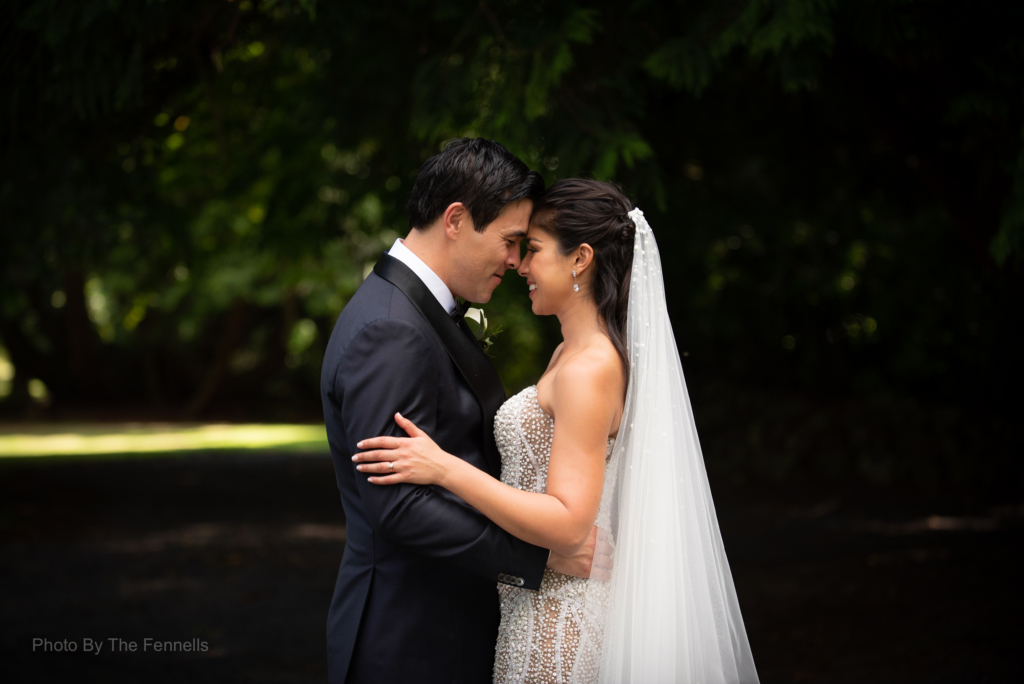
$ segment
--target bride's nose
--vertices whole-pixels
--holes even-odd
[[[521,262],[516,272],[521,276],[525,278],[529,274],[529,269],[528,264],[529,256],[528,254],[522,258]]]

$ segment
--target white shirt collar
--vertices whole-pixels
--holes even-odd
[[[405,264],[415,273],[431,292],[446,311],[450,314],[456,310],[456,300],[447,286],[423,261],[404,245],[403,240],[399,238],[394,243],[388,254]]]

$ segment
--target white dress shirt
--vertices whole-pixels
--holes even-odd
[[[448,287],[423,261],[404,245],[403,239],[399,238],[394,243],[388,254],[400,261],[411,269],[427,287],[446,311],[450,314],[455,311],[457,304],[455,299]]]

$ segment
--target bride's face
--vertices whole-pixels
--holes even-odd
[[[574,292],[573,288],[574,280],[572,274],[574,260],[572,255],[563,256],[560,252],[556,238],[535,224],[531,223],[525,240],[526,252],[517,272],[526,279],[530,290],[529,295],[532,301],[532,311],[537,315],[553,315],[560,312]]]

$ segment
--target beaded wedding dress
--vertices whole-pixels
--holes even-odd
[[[494,674],[494,684],[555,684],[596,681],[598,674],[603,615],[593,610],[594,592],[608,585],[599,581],[565,576],[546,567],[539,591],[533,591],[503,584],[498,585],[501,609],[501,621],[497,641]],[[538,402],[536,386],[531,386],[505,402],[495,417],[495,437],[502,459],[502,482],[522,490],[541,493],[545,492],[549,461],[554,431],[554,420],[542,411]],[[611,454],[615,440],[608,441],[607,455]]]
[[[615,547],[610,581],[571,578],[546,569],[539,592],[500,584],[501,616],[493,680],[500,684],[757,684],[757,676],[720,530],[666,301],[660,253],[652,231],[641,210],[628,212],[636,227],[626,326],[630,373],[620,426],[615,441],[609,441],[601,503],[596,523]],[[502,482],[524,490],[544,493],[555,422],[540,409],[535,386],[506,401],[495,417],[496,440],[502,456]]]

